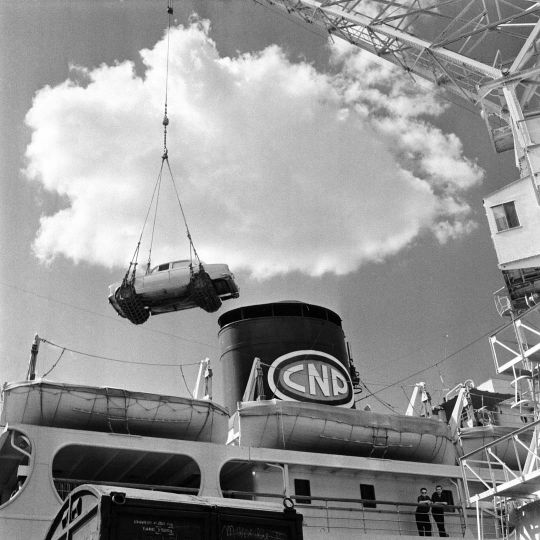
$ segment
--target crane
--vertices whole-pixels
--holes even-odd
[[[396,65],[412,77],[428,80],[444,91],[458,96],[476,107],[485,121],[492,144],[496,152],[513,150],[520,177],[485,198],[484,205],[500,269],[505,282],[506,292],[495,296],[497,309],[501,315],[516,315],[540,302],[540,94],[537,89],[540,82],[540,2],[529,0],[254,0],[259,4],[280,8],[292,16],[322,28],[329,33]]]
[[[513,151],[519,176],[484,198],[484,206],[499,266],[505,282],[506,293],[494,296],[499,313],[511,317],[511,323],[489,338],[497,373],[513,374],[517,397],[511,407],[519,407],[526,401],[534,410],[535,420],[520,443],[529,456],[516,475],[497,455],[498,445],[509,442],[503,436],[461,459],[467,501],[476,504],[478,517],[480,501],[493,501],[493,514],[501,519],[502,537],[509,538],[509,508],[519,508],[525,522],[538,523],[538,512],[522,498],[525,493],[533,501],[536,488],[532,479],[540,477],[538,454],[540,435],[540,409],[539,404],[540,372],[535,354],[540,348],[540,334],[537,323],[540,312],[540,253],[540,63],[540,2],[529,0],[254,0],[260,4],[277,7],[350,43],[398,66],[410,76],[428,80],[444,91],[456,95],[476,107],[485,121],[495,152]],[[469,490],[469,479],[477,481],[482,469],[504,473],[504,477],[485,484],[486,488]]]

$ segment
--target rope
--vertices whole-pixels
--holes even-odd
[[[106,319],[109,321],[119,324],[123,324],[121,319],[117,316],[110,316],[99,312],[84,308],[78,305],[56,299],[50,296],[42,295],[33,291],[11,284],[0,281],[0,286],[9,288],[45,301],[49,303],[57,304],[83,313]],[[165,336],[171,338],[217,350],[219,349],[215,344],[192,339],[178,335],[172,333],[146,327],[142,327],[138,330],[161,336]]]
[[[129,281],[133,282],[135,278],[135,272],[141,243],[142,239],[154,200],[157,192],[159,198],[159,188],[161,181],[161,167],[156,183],[155,183],[152,195],[143,224],[137,245],[136,247],[124,279],[124,283]],[[150,265],[150,258],[148,264],[148,269]],[[156,201],[156,210],[157,208],[157,199]],[[129,276],[131,270],[131,279]],[[154,231],[152,231],[152,239],[153,235]],[[155,225],[155,218],[154,220],[154,227]],[[150,249],[151,252],[151,246]]]
[[[189,241],[190,247],[190,261],[193,257],[192,252],[195,256],[195,257],[199,264],[201,262],[192,239],[187,220],[180,198],[179,194],[170,165],[168,158],[167,157],[163,159],[167,164],[171,180],[184,223],[187,237]]]
[[[173,6],[173,0],[168,0],[167,9],[168,18],[167,39],[166,67],[165,88],[163,126],[163,150],[160,170],[156,184],[157,188],[157,195],[151,239],[148,259],[147,270],[149,270],[151,262],[151,258],[155,229],[161,183],[164,164],[166,163],[185,227],[187,237],[189,241],[190,251],[191,270],[193,274],[193,254],[200,266],[201,262],[194,245],[185,214],[168,157],[167,136],[167,131],[169,123],[168,112],[168,90],[169,74],[170,52],[170,37],[172,22],[172,18],[174,13]],[[156,192],[156,187],[153,192]]]
[[[396,408],[387,402],[383,400],[374,394],[367,386],[364,381],[360,378],[359,379],[359,380],[362,385],[366,390],[366,391],[370,392],[370,396],[371,396],[378,401],[385,407],[395,414],[395,410]],[[355,403],[361,401],[362,398],[356,401],[355,399]]]
[[[168,16],[167,44],[166,65],[165,96],[163,125],[164,129],[163,141],[164,145],[162,159],[162,169],[163,167],[163,163],[167,162],[167,166],[175,193],[185,227],[187,237],[189,241],[190,251],[190,261],[193,261],[193,254],[200,265],[200,260],[194,245],[185,214],[171,168],[168,157],[167,138],[167,128],[169,124],[169,120],[167,115],[168,109],[168,90],[169,70],[170,48],[170,36],[172,17],[174,12],[173,7],[173,0],[168,0],[167,12]],[[192,265],[191,268],[193,272]]]
[[[165,89],[164,112],[163,122],[164,130],[164,138],[163,142],[164,144],[163,159],[166,159],[168,155],[167,146],[167,127],[169,123],[169,120],[167,116],[168,102],[168,85],[169,73],[170,39],[170,35],[171,23],[174,10],[173,9],[173,0],[168,0],[167,10],[168,18],[167,41],[166,68]]]
[[[494,333],[492,330],[487,332],[463,346],[457,350],[434,363],[411,374],[393,383],[387,385],[380,389],[365,396],[358,401],[360,401],[374,395],[378,394],[403,382],[409,379],[433,368],[452,358],[481,340]],[[499,331],[512,323],[507,323],[506,325],[499,327],[498,331]]]
[[[43,374],[42,378],[44,378],[50,374],[57,365],[62,357],[64,353],[66,350],[67,349],[63,348],[57,360],[47,372]]]
[[[185,386],[191,398],[194,399],[194,397],[191,390],[188,385],[183,371],[183,366],[181,365],[179,365],[180,372]]]
[[[192,237],[171,168],[168,157],[167,138],[167,131],[169,123],[168,112],[168,90],[169,74],[170,52],[170,36],[173,16],[174,12],[173,7],[173,0],[167,0],[167,12],[168,16],[167,39],[166,68],[164,106],[163,127],[163,152],[161,158],[161,164],[152,195],[138,241],[130,263],[123,280],[124,284],[133,284],[135,276],[140,247],[146,226],[155,200],[155,204],[146,273],[150,270],[153,245],[155,234],[157,217],[163,172],[164,164],[166,163],[185,227],[190,249],[191,272],[193,273],[193,255],[201,268],[201,262],[193,242]]]
[[[163,159],[162,161],[160,169],[154,192],[155,193],[157,188],[157,194],[153,222],[149,251],[146,272],[150,271],[151,261],[151,256],[153,245],[154,236],[157,216],[161,183],[162,178],[163,164]]]
[[[177,367],[180,365],[177,363],[172,364],[170,363],[153,363],[132,361],[126,360],[122,360],[104,356],[88,353],[80,351],[66,347],[61,346],[41,337],[41,342],[46,343],[54,347],[58,348],[63,349],[63,353],[64,351],[68,351],[76,354],[93,358],[114,362],[126,364],[140,365],[167,367]],[[201,362],[194,362],[196,363],[182,364],[183,367],[199,365]]]

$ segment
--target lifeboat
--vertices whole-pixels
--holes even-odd
[[[468,454],[485,446],[494,443],[501,438],[515,431],[515,428],[508,426],[500,426],[491,425],[487,426],[478,426],[471,428],[466,428],[462,429],[459,435],[459,443],[464,454]],[[507,439],[490,450],[496,456],[509,467],[513,469],[518,469],[521,464],[525,463],[528,454],[527,448],[514,444],[514,439]],[[528,446],[533,435],[528,434],[524,438]]]
[[[336,407],[328,405],[276,400],[241,402],[238,409],[231,419],[231,427],[228,443],[243,446],[274,448],[346,455],[383,458],[434,463],[455,464],[457,454],[447,424],[431,418],[384,414],[368,411]]]
[[[43,380],[36,380],[7,384],[2,391],[4,400],[0,424],[17,424],[17,423],[85,430],[208,442],[224,443],[227,435],[229,415],[226,409],[210,401],[129,391],[123,389],[104,387],[95,387],[56,383]]]
[[[494,388],[495,384],[500,390],[508,390],[506,381],[489,381],[478,387],[474,387],[472,381],[467,381],[455,388],[463,388],[464,395],[451,395],[454,390],[447,394],[447,399],[438,406],[444,411],[452,431],[450,424],[454,424],[454,438],[460,451],[464,454],[468,454],[494,442],[523,427],[533,419],[533,407],[524,405],[515,409],[514,402],[515,397],[512,393],[489,391],[487,387]],[[512,469],[518,469],[520,463],[524,463],[527,456],[527,448],[520,445],[515,445],[512,438],[503,441],[495,447],[491,448],[490,452]],[[527,446],[530,442],[530,435],[525,435],[523,440]]]

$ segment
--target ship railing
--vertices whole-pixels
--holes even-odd
[[[519,429],[501,437],[494,441],[466,454],[459,459],[468,503],[473,504],[479,501],[491,500],[495,497],[504,497],[517,498],[540,489],[540,465],[539,444],[540,420],[536,420]]]
[[[381,500],[341,498],[299,495],[290,497],[295,503],[297,511],[303,515],[304,527],[336,535],[345,531],[371,534],[385,536],[418,536],[415,514],[417,503]],[[477,536],[477,519],[476,510],[458,505],[446,505],[445,510],[445,528],[450,537]],[[240,491],[225,491],[224,496],[239,499],[270,501],[284,498],[283,494]],[[500,527],[497,518],[486,513],[482,517],[483,539],[501,538]],[[437,535],[437,528],[430,514],[433,535]]]
[[[540,360],[540,332],[538,324],[540,321],[540,305],[529,310],[502,327],[498,331],[491,335],[489,339],[497,373],[512,373],[511,368],[521,363],[527,364],[519,367],[529,370]]]
[[[297,509],[304,517],[304,527],[311,528],[337,534],[337,531],[355,531],[372,534],[405,536],[418,534],[415,519],[416,503],[379,500],[308,496],[304,495],[298,496],[290,495]],[[467,533],[477,536],[477,530],[482,530],[482,538],[493,539],[501,537],[500,517],[485,509],[481,510],[480,522],[475,509],[464,507],[460,505],[449,506],[445,507],[445,528],[451,537],[463,537]],[[200,489],[159,484],[128,483],[124,482],[101,481],[56,477],[55,486],[63,500],[74,489],[80,485],[88,483],[92,484],[134,488],[185,494],[198,494]],[[284,500],[284,494],[230,490],[223,492],[224,497],[257,501],[280,502]],[[437,527],[431,518],[432,529],[436,535]]]

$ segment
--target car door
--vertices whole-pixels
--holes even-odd
[[[186,260],[181,261],[176,261],[171,263],[170,276],[170,291],[173,296],[182,296],[186,294],[188,286],[190,282],[191,274],[190,261]]]
[[[143,277],[143,289],[142,294],[148,298],[157,298],[169,294],[170,286],[170,269],[171,263],[164,263],[156,267],[148,274]]]

